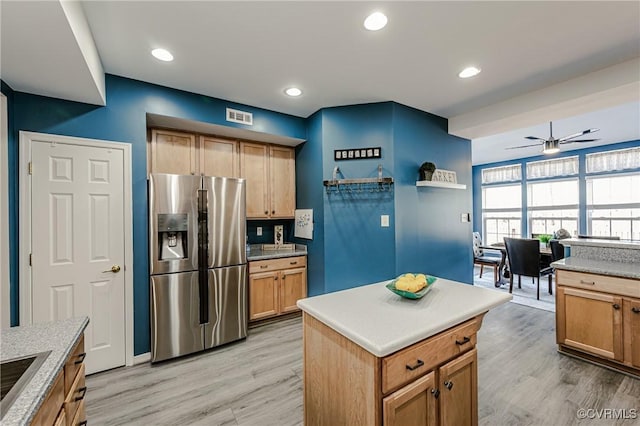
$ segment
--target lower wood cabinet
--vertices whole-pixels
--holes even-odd
[[[477,364],[476,335],[481,325],[483,315],[474,318],[382,358],[377,357],[308,314],[304,312],[304,383],[305,425],[327,425],[346,424],[396,426],[473,426],[478,424],[477,390]]]
[[[428,426],[445,425],[456,426],[477,425],[477,349],[472,350],[409,384],[383,399],[383,425],[388,426],[420,425]]]
[[[307,293],[306,276],[306,256],[283,258],[249,262],[249,320],[258,320],[276,316],[300,310],[295,303],[300,299],[305,298]]]
[[[560,351],[585,358],[636,375],[640,375],[640,299],[628,296],[639,293],[640,281],[573,271],[556,270],[557,285],[556,300],[556,325],[557,341]]]
[[[85,395],[87,390],[85,384],[85,368],[84,359],[86,355],[84,351],[84,337],[83,335],[66,361],[44,402],[37,413],[30,425],[45,426],[80,426],[87,424],[84,406]]]

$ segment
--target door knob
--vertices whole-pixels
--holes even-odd
[[[113,265],[110,270],[102,271],[104,273],[110,272],[114,273],[118,273],[121,269],[119,265]]]

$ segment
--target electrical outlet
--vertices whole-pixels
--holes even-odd
[[[256,230],[256,235],[258,236],[262,236],[262,227],[257,227]]]
[[[389,227],[389,215],[381,215],[381,227]]]

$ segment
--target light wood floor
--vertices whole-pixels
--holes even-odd
[[[302,424],[302,342],[301,319],[296,318],[250,330],[247,340],[204,353],[151,366],[147,364],[100,373],[87,378],[87,415],[91,425],[220,425],[279,426]],[[589,420],[578,421],[575,414],[578,409],[640,409],[640,381],[557,353],[555,343],[555,318],[553,313],[508,302],[488,313],[478,336],[479,364],[479,425],[570,425],[577,424],[638,425],[640,420],[599,421]]]

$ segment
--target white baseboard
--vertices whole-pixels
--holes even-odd
[[[150,352],[149,352],[134,356],[133,361],[133,365],[136,365],[145,363],[150,362],[151,356]]]

